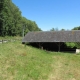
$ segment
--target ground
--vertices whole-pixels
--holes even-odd
[[[9,42],[1,44],[0,45],[0,80],[80,80],[80,54],[63,53],[61,52],[52,52],[48,51],[35,48],[34,47],[21,44],[21,41],[16,41],[14,42]]]

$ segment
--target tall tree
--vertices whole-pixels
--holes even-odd
[[[5,35],[12,36],[21,35],[22,33],[22,29],[25,24],[27,27],[25,27],[25,34],[29,31],[35,31],[42,30],[37,26],[36,22],[29,20],[24,17],[22,17],[21,12],[17,6],[13,3],[12,2],[11,0],[0,0],[0,36],[7,36]]]

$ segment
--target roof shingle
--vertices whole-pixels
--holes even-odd
[[[31,32],[27,33],[22,41],[23,42],[80,42],[80,30],[74,30],[70,31],[41,31]]]

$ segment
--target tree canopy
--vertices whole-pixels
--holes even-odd
[[[27,19],[21,15],[21,12],[17,6],[13,3],[12,2],[11,0],[0,0],[0,36],[11,36],[22,35],[22,29],[24,25],[26,25],[25,30],[25,35],[26,33],[26,32],[31,31],[40,31],[41,30],[37,25],[35,21],[30,21],[32,20]]]

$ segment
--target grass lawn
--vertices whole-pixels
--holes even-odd
[[[28,46],[24,46],[19,40],[19,42],[15,41],[17,42],[11,42],[0,44],[0,80],[80,80],[80,55],[72,54],[68,53],[50,52],[38,49]]]
[[[18,36],[16,36],[12,37],[14,36],[9,36],[1,37],[0,35],[0,40],[6,40],[15,39],[13,40],[18,39],[20,39],[21,41],[22,37]]]

